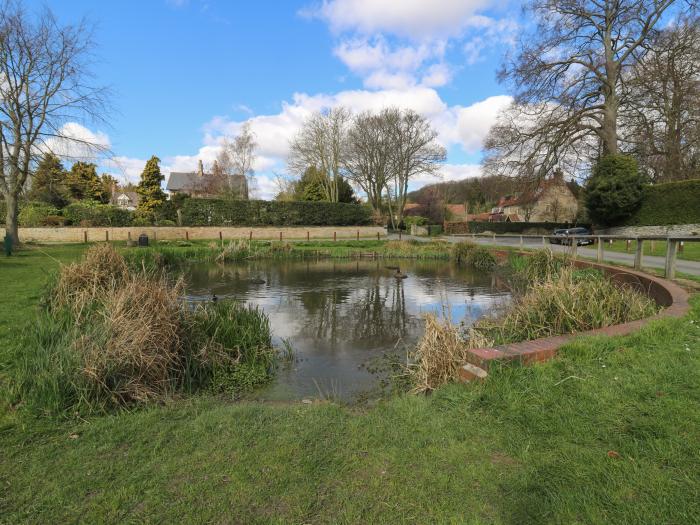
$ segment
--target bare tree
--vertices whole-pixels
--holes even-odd
[[[626,134],[623,144],[640,160],[641,166],[654,181],[671,181],[697,177],[700,166],[700,22],[697,18],[690,18],[663,30],[651,43],[648,53],[631,71],[625,86],[625,92],[628,103],[621,111],[621,118]]]
[[[437,133],[431,126],[427,119],[412,110],[402,110],[395,108],[388,108],[381,111],[380,116],[387,130],[390,157],[389,162],[389,176],[385,185],[389,210],[390,219],[394,228],[402,223],[410,181],[421,175],[436,175],[440,164],[446,160],[446,149],[436,141]]]
[[[382,114],[378,115],[368,112],[363,112],[354,118],[353,123],[348,133],[343,163],[348,178],[365,192],[369,203],[376,214],[380,215],[382,211],[382,199],[389,177],[389,171],[391,167],[392,149],[393,145],[391,141],[389,126]]]
[[[292,172],[301,173],[310,166],[316,166],[323,174],[322,186],[326,199],[330,202],[339,202],[339,184],[343,176],[343,171],[346,136],[351,119],[351,114],[346,108],[339,107],[323,112],[318,112],[305,121],[300,132],[290,143],[289,167]]]
[[[217,156],[216,162],[217,168],[226,179],[228,183],[230,191],[239,191],[239,183],[235,188],[231,187],[234,176],[242,176],[246,178],[246,184],[249,189],[255,187],[255,183],[253,165],[255,161],[257,145],[254,134],[251,129],[250,123],[246,122],[242,126],[239,134],[232,138],[226,137],[223,142],[221,150]]]
[[[644,55],[664,15],[675,2],[670,0],[534,0],[526,7],[536,23],[534,32],[522,40],[516,58],[506,61],[499,75],[500,79],[512,85],[515,93],[515,100],[506,117],[497,124],[486,143],[488,152],[486,165],[497,171],[504,172],[519,165],[541,178],[564,158],[578,162],[597,148],[603,154],[618,153],[618,129],[619,109],[623,103],[621,86],[627,70]],[[695,9],[697,0],[686,0],[685,4]]]
[[[0,3],[0,190],[7,204],[6,232],[16,244],[18,240],[18,200],[26,182],[41,153],[51,149],[51,144],[73,142],[85,147],[99,147],[84,140],[66,134],[64,124],[87,117],[98,118],[104,109],[105,89],[91,87],[87,61],[94,46],[90,29],[85,23],[61,26],[49,9],[43,9],[34,17],[29,15],[22,3],[9,0]]]

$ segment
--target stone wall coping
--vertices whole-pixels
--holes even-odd
[[[681,287],[669,280],[634,270],[587,261],[578,260],[574,263],[579,267],[591,267],[601,270],[613,279],[635,285],[644,290],[658,305],[664,307],[657,314],[640,320],[582,332],[560,335],[498,346],[491,348],[480,348],[469,350],[467,359],[468,363],[486,369],[492,361],[517,361],[524,364],[546,361],[554,357],[559,349],[567,343],[578,337],[603,335],[608,336],[622,336],[636,331],[652,321],[665,318],[682,317],[690,311],[689,294]]]

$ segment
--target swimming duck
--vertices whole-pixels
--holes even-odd
[[[263,280],[259,278],[254,278],[249,281],[253,284],[265,284],[265,280]]]
[[[402,273],[398,268],[394,276],[396,279],[404,279],[408,277],[407,275]]]

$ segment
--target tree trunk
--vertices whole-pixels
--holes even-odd
[[[11,237],[15,246],[19,244],[18,227],[18,208],[16,196],[9,195],[5,195],[6,209],[6,217],[5,228],[6,234]]]

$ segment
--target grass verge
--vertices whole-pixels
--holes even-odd
[[[401,396],[360,413],[331,404],[280,406],[228,403],[206,395],[139,411],[67,421],[27,419],[4,405],[0,421],[0,523],[230,522],[249,523],[592,523],[631,524],[692,523],[700,513],[700,383],[700,301],[694,297],[690,316],[653,322],[632,336],[579,339],[565,346],[557,359],[538,366],[498,368],[484,384],[443,386],[431,396]],[[56,266],[51,258],[35,250],[0,260],[0,285],[6,290],[1,305],[0,356],[32,316],[44,282],[43,270]],[[45,253],[65,261],[80,254],[75,247],[51,247]]]

